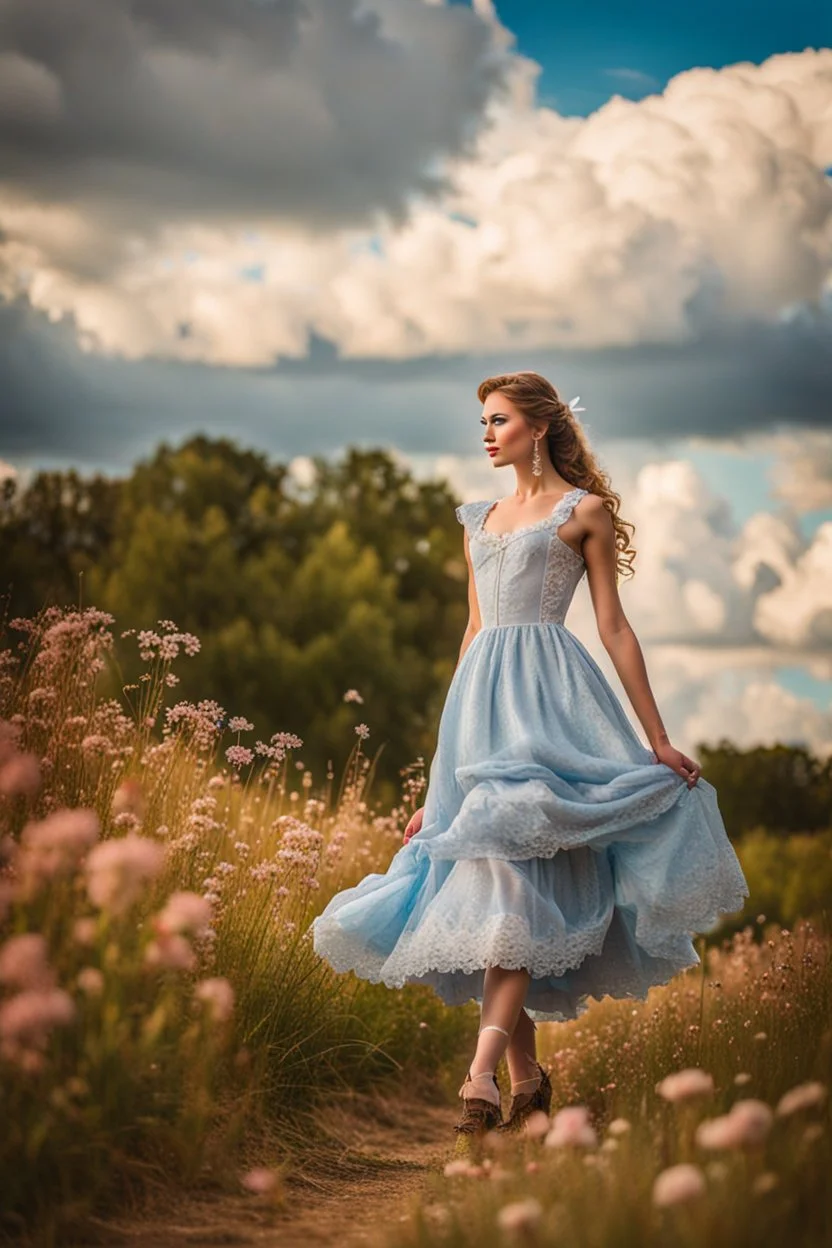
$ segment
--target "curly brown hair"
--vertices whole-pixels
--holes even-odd
[[[490,376],[479,384],[477,394],[480,402],[484,402],[488,395],[495,391],[503,392],[527,419],[548,422],[546,439],[552,464],[564,479],[574,486],[583,488],[599,496],[610,514],[615,531],[616,565],[618,576],[632,576],[636,551],[629,543],[635,526],[619,516],[620,496],[612,489],[609,476],[598,464],[578,420],[551,382],[535,371],[523,371]]]

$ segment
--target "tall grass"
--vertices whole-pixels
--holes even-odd
[[[361,723],[338,785],[331,766],[318,786],[300,757],[304,743],[287,731],[253,742],[251,726],[213,702],[175,702],[176,668],[198,650],[199,640],[162,621],[155,632],[122,634],[122,645],[136,645],[144,670],[130,684],[119,680],[111,616],[92,610],[47,611],[35,620],[14,621],[0,655],[0,1116],[0,1230],[18,1242],[64,1243],[91,1210],[104,1211],[154,1185],[174,1182],[260,1190],[304,1142],[305,1115],[325,1097],[375,1082],[425,1081],[441,1092],[457,1085],[476,1030],[476,1007],[447,1010],[427,988],[392,991],[332,972],[313,952],[308,925],[335,892],[388,864],[425,782],[421,764],[403,773],[401,803],[385,814],[371,806],[373,760],[363,752],[369,729]],[[697,1123],[742,1099],[774,1106],[795,1083],[827,1084],[832,1062],[829,934],[806,923],[782,931],[761,917],[722,946],[701,941],[702,965],[638,1001],[595,1002],[573,1023],[540,1027],[541,1050],[552,1071],[557,1109],[582,1106],[579,1116],[545,1123],[546,1140],[525,1139],[438,1180],[433,1196],[391,1244],[510,1239],[571,1244],[764,1243],[770,1231],[818,1244],[830,1225],[830,1206],[819,1188],[829,1161],[827,1102],[815,1087],[815,1105],[778,1114],[756,1109],[759,1139],[718,1151],[696,1142]],[[713,1091],[670,1103],[656,1088],[666,1074],[704,1067]],[[689,1190],[677,1205],[653,1203],[657,1175],[678,1165],[695,1167],[674,1180]],[[361,708],[360,692],[347,689],[344,700]]]
[[[829,1084],[832,1073],[832,939],[804,920],[793,931],[777,929],[760,915],[761,941],[752,926],[704,952],[702,966],[650,991],[645,1002],[603,1000],[569,1023],[541,1025],[541,1048],[553,1085],[551,1116],[535,1114],[519,1138],[490,1133],[480,1153],[450,1161],[404,1227],[387,1240],[389,1248],[442,1244],[460,1248],[516,1242],[577,1248],[674,1244],[713,1248],[791,1243],[820,1246],[830,1243],[832,1215]]]
[[[417,769],[404,775],[402,804],[384,816],[369,807],[373,764],[361,749],[368,730],[361,723],[337,793],[331,767],[318,790],[299,756],[303,743],[289,732],[246,745],[252,726],[212,702],[172,703],[176,667],[199,649],[199,641],[167,622],[134,638],[145,667],[138,679],[108,698],[118,674],[111,617],[100,612],[49,610],[37,619],[15,621],[0,657],[0,811],[3,865],[0,880],[0,1112],[6,1127],[0,1139],[0,1227],[49,1242],[85,1213],[168,1177],[194,1183],[210,1171],[238,1182],[237,1159],[245,1140],[277,1121],[285,1145],[302,1137],[302,1115],[333,1090],[414,1073],[435,1079],[470,1023],[466,1011],[446,1012],[424,988],[395,993],[331,971],[313,952],[308,924],[332,894],[390,860],[423,781]]]

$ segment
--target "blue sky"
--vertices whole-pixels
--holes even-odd
[[[503,0],[496,5],[501,22],[517,36],[517,50],[542,64],[538,85],[538,99],[563,113],[584,116],[598,108],[613,92],[635,100],[660,88],[674,75],[693,66],[721,67],[740,61],[761,62],[772,54],[832,45],[832,6],[824,0],[795,0],[785,3],[720,0],[698,0],[697,4],[671,5],[661,0],[638,0],[625,6],[618,0],[590,0],[582,4],[542,3],[537,0]],[[623,68],[645,76],[645,80],[609,73]]]

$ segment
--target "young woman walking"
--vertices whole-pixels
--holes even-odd
[[[455,1131],[465,1135],[499,1127],[517,1129],[533,1109],[550,1110],[551,1085],[536,1056],[535,1020],[567,1020],[585,1011],[588,997],[645,997],[648,989],[700,961],[690,938],[741,907],[749,890],[718,810],[715,791],[700,775],[700,766],[671,744],[649,685],[641,648],[622,608],[616,583],[635,558],[617,495],[593,457],[574,412],[547,379],[532,371],[491,376],[478,387],[483,444],[496,466],[515,469],[515,491],[505,498],[465,503],[457,508],[469,572],[469,620],[441,716],[424,806],[413,814],[389,869],[335,895],[313,924],[314,947],[333,967],[394,988],[411,981],[430,985],[448,1004],[482,1003],[477,1046],[460,1093],[463,1107]],[[575,590],[586,573],[599,634],[652,748],[644,746],[601,670],[563,621]],[[513,1096],[504,1122],[496,1070],[505,1055]]]

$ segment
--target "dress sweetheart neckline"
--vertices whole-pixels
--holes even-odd
[[[578,486],[563,495],[557,500],[549,514],[539,520],[512,530],[497,534],[487,531],[484,526],[488,516],[501,499],[485,500],[488,504],[484,510],[476,529],[477,535],[486,540],[499,544],[516,536],[547,527],[557,520],[559,509],[566,499],[571,499],[575,494],[583,495],[589,492]],[[555,533],[553,536],[580,561],[584,563],[583,557]]]

